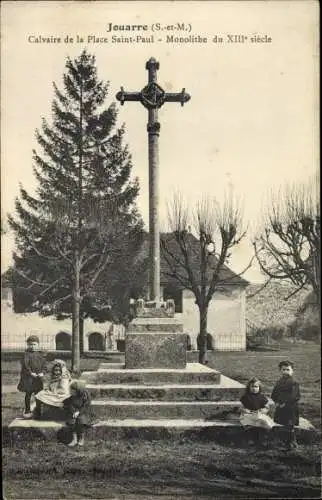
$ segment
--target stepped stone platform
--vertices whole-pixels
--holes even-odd
[[[164,439],[178,436],[240,444],[247,437],[239,422],[238,411],[241,405],[239,399],[244,390],[244,385],[223,375],[219,372],[197,363],[189,363],[182,369],[165,368],[161,369],[127,369],[123,363],[101,363],[97,372],[83,372],[81,377],[91,394],[93,409],[98,420],[89,431],[88,439],[127,439],[131,438],[154,439]],[[70,439],[69,432],[64,421],[30,420],[15,418],[9,426],[9,440],[12,444],[17,441],[41,438],[52,439],[56,437],[66,442]],[[318,435],[315,429],[298,429],[297,434],[299,442],[309,443],[315,441]],[[277,440],[281,438],[283,429],[277,431],[270,439]]]
[[[114,358],[112,363],[102,362],[96,372],[83,372],[81,376],[91,396],[93,409],[98,421],[93,427],[91,431],[95,437],[138,436],[166,436],[181,433],[195,435],[206,432],[215,438],[222,436],[229,431],[241,433],[237,414],[241,404],[240,398],[244,390],[244,385],[223,375],[218,371],[195,362],[187,362],[187,336],[183,332],[183,326],[174,317],[174,308],[165,307],[161,313],[152,302],[150,307],[145,307],[141,300],[138,309],[139,315],[130,323],[125,339],[125,349],[124,362]],[[64,429],[64,423],[15,419],[8,427],[15,433],[29,429],[47,436]]]
[[[124,420],[129,418],[138,420],[157,419],[164,423],[167,419],[201,420],[219,418],[225,419],[228,414],[236,414],[240,406],[239,400],[244,390],[244,386],[238,382],[224,376],[219,372],[198,363],[187,363],[185,368],[176,369],[170,368],[143,368],[129,369],[124,365],[114,365],[110,368],[106,368],[107,363],[102,363],[97,372],[83,372],[81,378],[85,383],[91,395],[93,409],[98,419],[117,419]]]

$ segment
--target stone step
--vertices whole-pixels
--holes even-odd
[[[192,439],[207,439],[207,441],[215,441],[233,443],[237,445],[247,445],[248,436],[238,421],[226,421],[218,420],[206,421],[202,419],[173,419],[167,418],[162,420],[148,419],[132,419],[128,418],[123,420],[111,419],[98,421],[94,426],[87,431],[86,437],[89,442],[94,439],[106,439],[107,447],[110,440],[138,438],[143,439],[163,439],[181,437]],[[26,420],[21,418],[15,418],[3,432],[3,439],[13,446],[17,442],[29,442],[38,438],[61,439],[66,443],[70,441],[71,437],[68,430],[63,422],[51,421]],[[296,431],[297,439],[300,444],[307,444],[320,441],[320,434],[315,429],[308,430],[297,427]],[[273,433],[269,432],[269,446],[272,446],[283,437],[283,429],[280,425]],[[264,429],[260,429],[264,433],[268,433]]]
[[[198,363],[187,363],[186,368],[180,369],[125,369],[123,364],[117,364],[101,363],[97,372],[83,372],[81,378],[88,383],[95,384],[124,384],[149,385],[162,385],[166,383],[187,384],[208,384],[220,383],[221,372],[213,370]]]
[[[170,384],[158,385],[108,384],[85,384],[88,390],[92,399],[99,399],[108,400],[112,399],[127,400],[166,401],[204,401],[239,400],[244,391],[238,387],[230,387],[220,384],[207,385],[203,384],[199,385]]]
[[[108,400],[92,400],[92,407],[96,417],[103,420],[112,419],[138,419],[136,420],[149,419],[159,420],[166,419],[211,419],[215,418],[224,419],[229,414],[236,414],[241,406],[240,401],[150,401]]]
[[[125,366],[124,359],[118,362],[105,362],[100,364],[98,370],[96,371],[109,370],[120,370],[125,368]],[[89,373],[93,373],[91,372],[86,372]]]

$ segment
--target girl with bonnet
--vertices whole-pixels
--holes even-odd
[[[40,418],[42,411],[42,409],[45,413],[48,408],[45,407],[56,408],[63,408],[63,401],[70,396],[69,386],[71,378],[64,361],[56,359],[52,363],[48,387],[40,392],[36,395],[36,410],[35,417]]]
[[[94,416],[92,411],[90,397],[85,385],[86,384],[79,380],[73,380],[70,385],[70,397],[64,401],[64,408],[67,414],[67,425],[69,425],[72,431],[72,440],[69,446],[75,446],[77,443],[80,447],[84,445],[84,434],[85,428],[93,425],[94,421]]]

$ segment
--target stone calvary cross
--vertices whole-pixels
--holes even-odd
[[[150,236],[149,245],[149,299],[159,304],[160,298],[160,244],[159,221],[159,214],[158,207],[159,203],[158,180],[158,168],[159,164],[158,141],[160,130],[160,124],[158,121],[158,109],[166,102],[179,102],[183,106],[186,102],[190,100],[190,95],[186,93],[184,87],[180,93],[166,93],[157,82],[157,71],[159,68],[159,64],[153,56],[146,62],[146,68],[148,71],[148,84],[139,92],[125,92],[123,88],[116,95],[117,100],[123,105],[125,101],[131,101],[140,102],[144,107],[148,109],[148,122],[147,126],[148,136],[149,181],[149,232]]]

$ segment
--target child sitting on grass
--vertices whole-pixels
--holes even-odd
[[[41,418],[42,410],[46,410],[46,407],[63,408],[63,401],[70,396],[69,386],[71,378],[64,361],[56,359],[54,360],[52,365],[48,387],[37,393],[36,398],[36,409],[34,415],[37,419]],[[57,411],[52,413],[52,417],[56,416],[58,413]]]
[[[94,416],[92,411],[90,397],[88,392],[84,383],[79,380],[73,380],[70,385],[70,390],[71,396],[64,401],[64,408],[67,414],[67,425],[69,425],[72,431],[72,441],[67,445],[72,447],[77,444],[80,446],[84,446],[84,429],[93,425],[94,421]]]
[[[39,351],[39,338],[35,335],[31,335],[26,339],[27,348],[21,361],[21,371],[20,380],[17,387],[18,391],[25,393],[25,410],[23,416],[25,418],[32,418],[33,415],[31,411],[31,398],[33,394],[36,394],[43,389],[43,379],[46,368],[46,360],[44,354]]]
[[[269,400],[262,392],[262,387],[260,381],[255,376],[247,383],[245,391],[241,398],[241,402],[243,406],[240,418],[240,422],[245,428],[249,430],[251,437],[250,441],[260,442],[260,434],[257,428],[271,429],[275,426],[274,421],[268,416],[269,408]]]
[[[274,417],[274,421],[278,424],[285,426],[286,435],[285,439],[285,443],[288,450],[297,448],[296,436],[294,426],[299,425],[299,411],[298,402],[300,398],[300,393],[299,384],[293,379],[293,362],[286,360],[279,363],[279,369],[281,374],[281,378],[276,383],[273,389],[271,396],[276,405]]]

